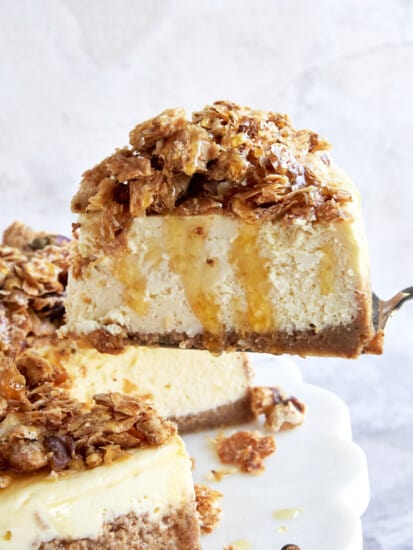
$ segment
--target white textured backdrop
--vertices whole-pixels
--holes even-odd
[[[413,111],[413,2],[409,0],[222,0],[198,1],[90,0],[0,0],[0,230],[17,217],[35,227],[68,233],[72,219],[68,204],[83,171],[127,141],[128,132],[135,123],[173,105],[196,109],[216,99],[229,99],[257,107],[289,112],[296,127],[310,127],[325,135],[334,145],[333,156],[359,185],[364,201],[364,214],[370,246],[372,277],[375,290],[383,298],[413,283],[412,205]],[[413,305],[408,305],[393,321],[388,331],[384,357],[363,357],[356,362],[324,359],[299,361],[306,379],[337,391],[350,406],[355,437],[368,455],[373,498],[364,518],[365,550],[413,550],[413,347]]]

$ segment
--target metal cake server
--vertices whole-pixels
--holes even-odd
[[[375,293],[372,293],[373,321],[374,328],[376,332],[384,329],[389,319],[395,311],[396,311],[407,301],[413,299],[413,285],[399,292],[389,300],[385,301],[379,299]]]

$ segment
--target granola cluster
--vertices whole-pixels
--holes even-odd
[[[26,351],[15,360],[5,356],[0,356],[0,470],[27,473],[45,469],[56,471],[90,468],[109,463],[129,449],[140,447],[161,445],[177,432],[175,425],[157,416],[152,407],[147,401],[116,393],[99,394],[94,396],[94,405],[90,407],[71,398],[65,386],[66,380],[65,371],[52,365],[32,351]],[[8,485],[8,475],[0,476],[0,488]]]
[[[225,464],[234,464],[238,466],[242,472],[259,474],[264,470],[264,465],[263,460],[276,451],[275,439],[271,436],[262,436],[259,432],[239,431],[228,437],[222,437],[217,440],[216,445],[217,453],[221,461]]]
[[[28,336],[50,336],[63,321],[64,307],[64,295],[70,258],[68,240],[64,237],[35,232],[17,221],[5,231],[0,251],[0,352],[13,356],[20,352]]]
[[[294,428],[302,424],[305,415],[306,409],[305,405],[295,397],[287,394],[279,387],[253,387],[251,391],[251,409],[256,418],[261,414],[265,414],[265,427],[274,432]]]
[[[205,534],[210,533],[217,527],[221,517],[221,510],[217,505],[217,501],[224,496],[223,494],[210,488],[206,485],[200,484],[196,484],[194,487],[195,491],[197,511],[199,516],[200,522],[201,533]]]
[[[290,222],[302,219],[313,222],[344,217],[342,204],[351,200],[350,194],[337,186],[329,176],[330,161],[327,152],[330,146],[326,140],[310,130],[295,130],[286,115],[256,110],[226,101],[218,101],[187,118],[183,109],[169,109],[152,119],[137,125],[130,133],[130,145],[122,148],[83,175],[79,190],[72,200],[73,212],[101,212],[101,236],[107,241],[115,239],[132,217],[172,213],[182,215],[202,214],[225,211],[249,221],[283,219]]]

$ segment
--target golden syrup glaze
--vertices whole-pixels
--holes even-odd
[[[113,269],[115,277],[123,284],[123,299],[126,305],[139,315],[143,316],[148,313],[149,307],[149,302],[146,296],[147,284],[147,276],[142,273],[139,268],[140,262],[140,256],[138,253],[125,255],[121,250],[119,255],[115,255],[114,269]],[[162,249],[160,239],[151,236],[147,238],[146,243],[147,248],[143,255],[142,264],[151,266],[151,270],[156,270],[159,266],[162,260]]]
[[[185,291],[187,299],[192,310],[201,323],[205,331],[211,335],[218,337],[222,331],[220,319],[220,307],[215,298],[216,291],[214,287],[217,280],[217,267],[213,258],[209,258],[206,246],[206,240],[211,222],[211,218],[206,216],[201,220],[198,216],[194,219],[190,217],[168,216],[165,220],[165,233],[166,247],[170,258],[169,265],[171,270],[179,275]]]
[[[319,273],[320,291],[323,296],[327,295],[333,292],[335,285],[336,269],[336,265],[337,261],[335,252],[332,246],[326,246],[321,249],[322,255],[320,262],[319,269]]]
[[[260,224],[242,223],[239,227],[239,232],[232,245],[229,255],[229,259],[244,292],[248,308],[243,309],[235,297],[233,301],[235,327],[241,331],[266,333],[274,329],[275,325],[273,306],[269,298],[272,287],[267,269],[264,262],[264,258],[260,258],[260,247],[258,241]]]

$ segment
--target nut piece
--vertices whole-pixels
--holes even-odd
[[[63,368],[59,369],[51,364],[48,360],[44,358],[32,351],[25,351],[17,357],[16,362],[18,370],[22,373],[26,380],[27,386],[32,387],[37,386],[44,383],[53,381],[59,383],[68,378],[67,375]]]
[[[265,414],[265,427],[275,432],[282,430],[292,429],[298,426],[303,422],[306,410],[305,404],[301,402],[296,398],[287,394],[280,387],[253,387],[251,393],[251,409],[256,418],[261,414]]]
[[[204,485],[195,485],[196,505],[200,520],[201,533],[211,533],[217,526],[220,520],[222,510],[217,505],[218,499],[222,498],[223,494]]]
[[[217,443],[217,452],[220,459],[224,464],[237,464],[242,472],[251,473],[261,473],[265,468],[262,460],[276,451],[276,445],[273,436],[262,436],[257,432],[239,431],[228,437],[221,438]]]

